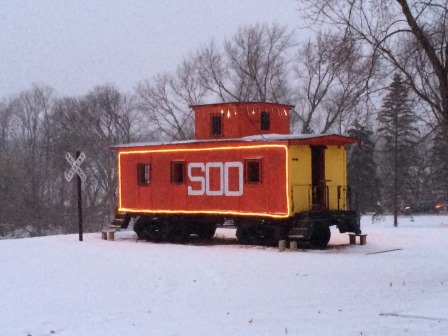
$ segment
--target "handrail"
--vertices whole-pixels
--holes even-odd
[[[307,184],[301,185],[292,185],[291,187],[292,197],[294,197],[294,191],[298,188],[303,188],[297,192],[302,193],[307,193],[308,197],[307,201],[306,208],[310,209],[319,210],[328,210],[330,207],[330,196],[338,198],[335,200],[332,197],[333,203],[336,200],[337,210],[341,210],[345,208],[349,210],[353,208],[352,199],[352,191],[351,187],[347,185],[329,186],[328,185],[322,186],[314,186]],[[333,192],[329,191],[333,190]]]

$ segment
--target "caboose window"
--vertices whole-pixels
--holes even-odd
[[[261,179],[261,159],[246,159],[245,162],[245,183],[248,184],[260,184],[262,180]]]
[[[270,130],[270,116],[269,112],[262,111],[260,114],[260,122],[261,126],[260,129],[263,130]]]
[[[171,164],[171,183],[174,184],[184,184],[185,182],[185,161],[172,161]]]
[[[139,186],[146,186],[150,185],[150,164],[148,163],[141,163],[137,164],[137,181]]]
[[[211,135],[214,136],[221,136],[222,134],[222,116],[220,115],[212,115],[211,118]]]

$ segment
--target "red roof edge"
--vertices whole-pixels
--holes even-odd
[[[298,139],[293,139],[289,140],[289,143],[295,145],[304,145],[327,146],[343,146],[351,144],[357,144],[360,142],[358,139],[340,135],[333,134],[329,135],[324,135],[310,138]]]

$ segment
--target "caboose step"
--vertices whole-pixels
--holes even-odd
[[[295,240],[304,238],[306,233],[308,230],[307,228],[301,227],[295,227],[291,229],[288,236],[289,240]]]
[[[128,227],[131,217],[121,213],[115,213],[115,216],[110,225],[111,228],[114,229],[120,230],[121,229],[125,229]]]
[[[288,235],[289,240],[295,240],[304,238],[304,235]]]
[[[124,221],[124,218],[115,218],[110,225],[110,227],[111,229],[120,230]]]

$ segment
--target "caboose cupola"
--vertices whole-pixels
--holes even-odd
[[[282,104],[262,102],[234,102],[232,103],[225,103],[201,105],[192,106],[195,113],[195,139],[199,140],[210,139],[220,139],[239,138],[252,135],[277,134],[290,134],[290,110],[295,106]]]

